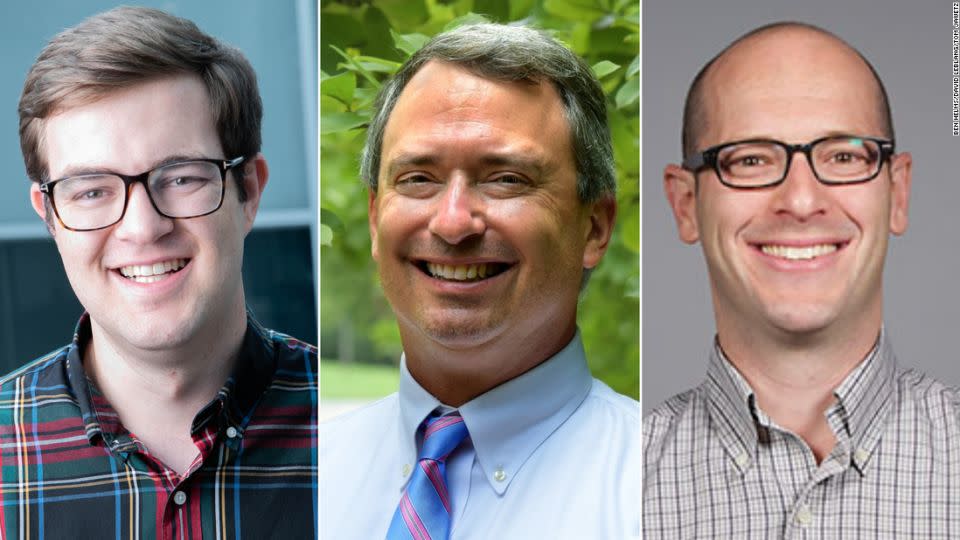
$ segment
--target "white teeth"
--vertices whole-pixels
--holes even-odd
[[[167,273],[179,270],[187,264],[187,259],[175,259],[156,263],[151,265],[134,265],[121,267],[119,271],[123,276],[141,283],[152,283],[163,279],[163,275]]]
[[[820,245],[802,246],[761,245],[762,252],[766,254],[790,260],[807,260],[811,259],[834,252],[838,249],[836,244],[818,244]]]
[[[461,281],[468,281],[486,278],[488,274],[492,274],[494,270],[493,265],[488,266],[486,263],[465,265],[446,265],[427,262],[426,265],[429,272],[432,276],[448,280]]]

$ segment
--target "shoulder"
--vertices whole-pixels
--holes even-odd
[[[263,337],[275,352],[277,359],[278,377],[285,376],[306,379],[316,384],[318,368],[318,352],[316,347],[286,334],[265,328],[261,330]]]
[[[17,388],[22,388],[36,385],[41,381],[58,380],[61,387],[67,379],[66,370],[66,360],[71,347],[67,345],[37,358],[6,374],[0,378],[0,391],[7,392]]]
[[[601,381],[594,379],[589,393],[567,420],[555,436],[566,444],[580,444],[585,440],[603,441],[602,448],[609,458],[619,454],[629,461],[639,457],[639,444],[640,410],[639,403],[631,398],[618,393]],[[601,447],[596,445],[595,451]]]
[[[705,406],[698,389],[691,389],[677,394],[656,406],[643,420],[643,447],[645,456],[656,452],[654,450],[662,445],[685,419],[695,415],[701,411],[705,412]]]
[[[0,440],[4,440],[11,430],[21,430],[25,411],[30,410],[27,414],[35,427],[37,421],[44,421],[51,415],[58,418],[79,416],[76,398],[69,382],[68,369],[68,354],[71,347],[65,346],[38,358],[7,374],[0,379]]]
[[[898,373],[896,379],[896,386],[901,399],[899,412],[902,414],[909,411],[915,411],[917,415],[935,424],[948,423],[960,428],[960,388],[946,385],[940,381],[920,371],[909,369]]]
[[[639,402],[615,391],[603,382],[597,379],[593,379],[591,388],[584,403],[598,414],[604,414],[614,421],[622,421],[628,424],[634,425],[638,423],[640,415]]]
[[[351,411],[321,422],[319,426],[321,435],[326,440],[321,442],[321,446],[337,445],[340,441],[352,438],[371,436],[382,437],[387,427],[398,421],[399,415],[399,400],[397,392]]]

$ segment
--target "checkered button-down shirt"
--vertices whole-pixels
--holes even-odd
[[[118,415],[86,376],[80,359],[84,345],[90,338],[89,317],[83,315],[72,344],[32,362],[0,381],[0,539],[128,539],[315,538],[317,499],[317,349],[262,327],[250,316],[237,364],[216,398],[195,416],[191,434],[199,456],[183,476],[163,465],[120,421]]]
[[[837,441],[834,450],[818,465],[805,441],[775,423],[757,407],[752,390],[716,347],[710,358],[707,380],[697,388],[676,396],[657,407],[644,421],[644,453],[643,530],[646,539],[960,539],[960,394],[919,372],[898,370],[893,351],[883,334],[876,348],[835,390],[836,401],[825,414]]]

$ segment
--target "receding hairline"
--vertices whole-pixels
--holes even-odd
[[[682,140],[682,147],[684,159],[695,152],[708,117],[704,97],[716,70],[725,63],[728,57],[754,41],[792,33],[812,35],[829,40],[852,54],[868,69],[875,84],[875,102],[878,119],[885,137],[894,139],[894,131],[888,96],[881,79],[873,66],[860,51],[832,32],[811,24],[794,21],[784,21],[761,26],[746,33],[734,40],[706,63],[697,74],[690,85],[684,106]]]

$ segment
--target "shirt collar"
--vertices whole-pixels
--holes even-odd
[[[222,427],[233,426],[241,433],[249,421],[255,406],[271,382],[276,369],[277,353],[272,337],[272,331],[263,328],[248,310],[246,330],[236,364],[215,398],[196,415],[192,430],[197,430],[214,414],[222,412]],[[91,337],[89,313],[84,313],[78,322],[72,342],[67,352],[67,366],[68,390],[75,396],[84,422],[86,434],[92,445],[99,438],[104,438],[107,445],[112,447],[120,444],[111,432],[109,419],[102,423],[98,417],[98,410],[93,403],[93,389],[83,367],[83,352]]]
[[[520,469],[532,454],[580,405],[589,393],[592,383],[579,331],[569,344],[554,356],[527,372],[490,390],[458,408],[468,429],[478,462],[492,489],[500,494],[504,493]],[[400,434],[400,448],[406,463],[414,463],[417,457],[416,438],[418,428],[429,413],[442,404],[417,383],[407,369],[404,355],[401,360],[401,372],[399,392],[401,429]]]
[[[841,423],[846,426],[853,451],[851,460],[861,472],[865,469],[882,433],[882,426],[892,405],[896,360],[885,331],[881,328],[880,335],[874,348],[841,383],[834,392],[837,401],[825,414],[839,414]],[[757,412],[754,392],[742,376],[724,355],[717,340],[709,358],[707,379],[701,388],[706,395],[711,421],[722,445],[741,473],[745,472],[755,460],[758,442]]]

